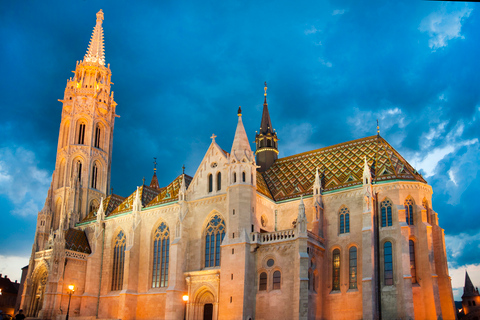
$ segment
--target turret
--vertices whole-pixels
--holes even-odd
[[[268,170],[278,158],[278,140],[276,132],[273,128],[269,114],[267,100],[267,84],[265,81],[264,94],[264,100],[262,118],[260,127],[260,131],[256,133],[255,144],[256,142],[256,149],[255,156],[256,154],[257,163],[260,167],[258,170],[261,172]]]

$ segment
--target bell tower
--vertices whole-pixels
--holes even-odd
[[[59,135],[55,169],[52,182],[47,200],[50,204],[50,219],[44,222],[46,231],[55,231],[62,227],[66,228],[71,227],[91,212],[97,210],[102,197],[106,198],[110,185],[110,178],[113,134],[116,104],[113,97],[110,65],[105,66],[104,42],[102,23],[105,17],[101,9],[96,15],[96,22],[86,55],[82,61],[77,61],[73,77],[68,80],[63,99],[59,101],[63,104]]]
[[[276,132],[272,127],[271,120],[269,114],[267,100],[267,84],[265,81],[264,94],[264,100],[262,118],[260,127],[260,131],[256,133],[256,139],[255,137],[256,147],[256,153],[255,151],[257,165],[261,167],[257,170],[260,172],[263,172],[269,169],[278,158],[278,140]]]

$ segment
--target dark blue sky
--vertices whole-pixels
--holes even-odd
[[[480,182],[480,144],[478,140],[480,132],[480,4],[427,1],[305,1],[298,5],[289,1],[190,1],[146,1],[140,4],[129,1],[0,1],[0,60],[3,66],[0,81],[0,208],[2,212],[0,235],[0,272],[19,278],[11,268],[27,264],[35,229],[36,213],[42,208],[54,168],[58,133],[64,88],[77,60],[83,59],[95,22],[95,13],[102,8],[104,12],[106,62],[111,64],[118,118],[115,125],[113,153],[112,184],[115,193],[127,196],[142,182],[142,177],[151,178],[153,157],[157,157],[160,185],[166,185],[180,173],[184,163],[188,174],[193,175],[210,142],[209,138],[214,132],[221,147],[230,150],[235,129],[237,107],[242,106],[244,123],[251,142],[259,126],[263,99],[263,82],[267,81],[270,114],[280,140],[281,157],[375,134],[377,117],[380,121],[382,135],[415,167],[422,172],[434,191],[433,208],[439,213],[440,225],[445,229],[448,256],[455,287],[462,285],[464,268],[480,271],[480,226],[478,222]],[[479,286],[480,277],[472,279]]]

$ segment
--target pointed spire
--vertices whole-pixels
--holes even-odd
[[[104,198],[102,196],[101,199],[98,211],[97,212],[97,221],[101,221],[104,220],[104,216],[105,214],[103,202],[104,202]]]
[[[298,229],[300,234],[304,235],[305,233],[306,235],[307,228],[306,230],[307,220],[305,213],[305,206],[303,200],[303,195],[301,195],[300,201],[298,209],[297,221],[296,226]]]
[[[468,293],[476,293],[475,288],[469,276],[467,270],[465,276],[464,294],[464,295]]]
[[[252,160],[250,156],[252,152],[248,138],[245,129],[243,125],[241,113],[238,113],[238,121],[236,130],[234,140],[232,145],[231,154],[236,156],[238,160],[241,160],[242,155],[246,155],[249,160]],[[241,111],[240,107],[238,111]]]
[[[319,173],[318,167],[317,166],[316,171],[315,180],[313,186],[313,194],[316,195],[320,195],[322,194],[322,190],[321,179]]]
[[[268,133],[272,133],[273,135],[273,130],[268,108],[267,99],[267,84],[265,81],[264,94],[264,100],[262,118],[260,128],[260,134],[264,135]]]
[[[97,63],[103,66],[105,65],[104,45],[104,41],[102,23],[104,19],[104,15],[101,9],[96,15],[97,17],[96,22],[86,55],[85,54],[84,61],[89,62]]]
[[[371,179],[372,179],[371,175],[370,168],[368,165],[367,159],[365,155],[364,159],[364,163],[363,180],[363,184],[371,184]]]
[[[182,176],[182,180],[180,188],[178,197],[179,197],[178,201],[184,201],[185,199],[186,186],[185,179],[185,175],[183,172]],[[183,169],[185,168],[183,167],[182,167]]]
[[[150,185],[150,187],[154,188],[159,189],[159,185],[158,180],[156,173],[156,168],[157,162],[156,164],[156,159],[154,156],[154,172]]]
[[[137,212],[141,211],[142,205],[140,194],[140,187],[137,187],[136,193],[135,196],[133,203],[133,207],[132,210]]]

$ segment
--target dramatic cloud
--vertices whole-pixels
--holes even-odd
[[[21,268],[29,264],[29,256],[19,256],[9,255],[11,256],[4,255],[0,255],[0,273],[2,277],[7,276],[13,282],[20,282],[21,278]]]
[[[448,41],[457,38],[464,39],[464,35],[461,35],[462,22],[469,17],[473,9],[472,9],[465,5],[464,7],[457,10],[449,11],[446,5],[441,7],[441,9],[432,13],[423,19],[418,30],[428,33],[430,38],[429,41],[429,47],[434,50],[448,46]]]
[[[38,163],[33,152],[20,147],[12,148],[5,147],[0,149],[0,195],[6,195],[14,205],[14,209],[10,213],[23,216],[36,215],[41,208],[45,200],[46,193],[50,184],[51,176],[44,170],[38,168]]]

